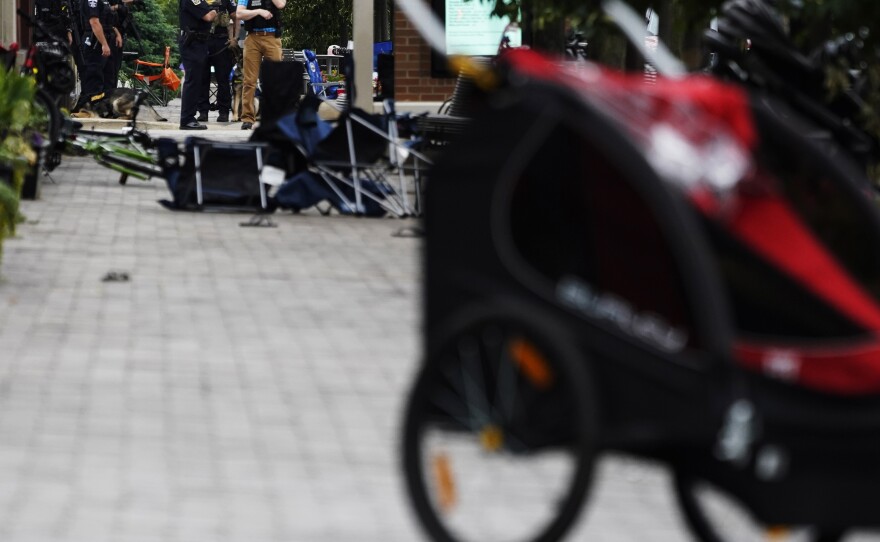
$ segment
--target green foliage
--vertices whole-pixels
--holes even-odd
[[[537,25],[542,25],[549,21],[564,17],[576,26],[584,26],[601,21],[601,0],[478,0],[485,3],[494,3],[493,14],[499,16],[510,16],[513,20],[521,9],[523,13],[528,12]],[[699,18],[708,20],[710,13],[721,5],[721,0],[670,0],[627,0],[627,4],[636,10],[643,13],[650,7],[660,10],[663,3],[673,4],[682,12],[688,14],[688,18]]]
[[[284,48],[302,49],[306,48],[314,50],[319,54],[323,54],[330,45],[346,45],[346,41],[352,36],[352,0],[290,0],[282,13],[284,28],[282,39]]]
[[[164,58],[164,50],[166,46],[172,46],[172,66],[179,63],[179,53],[177,45],[177,40],[179,27],[178,20],[178,0],[146,0],[144,8],[134,11],[133,17],[142,40],[145,56],[144,60],[156,62],[162,62]]]
[[[142,54],[141,59],[148,61],[160,63],[164,61],[165,46],[171,46],[171,67],[175,68],[180,65],[177,41],[179,25],[178,20],[178,0],[146,0],[144,7],[134,10],[133,15],[134,22],[142,40],[138,41],[132,32],[128,32],[126,50],[139,50]],[[124,65],[124,76],[129,76],[132,70],[132,65]]]
[[[321,53],[325,52],[330,45],[345,45],[352,35],[352,0],[290,0],[282,13],[284,28],[282,39],[284,47],[298,49],[309,48]],[[179,65],[179,53],[177,45],[178,17],[178,0],[146,0],[145,8],[134,12],[134,20],[142,39],[143,59],[162,63],[165,45],[172,45],[171,66],[175,67]],[[136,50],[142,45],[129,33],[127,50]],[[124,71],[130,76],[131,66],[126,66]]]
[[[861,28],[874,22],[880,20],[880,3],[874,2],[857,2],[841,0],[832,1],[826,0],[803,0],[800,6],[793,6],[787,3],[783,3],[783,7],[790,18],[793,36],[798,45],[804,48],[812,49],[831,37],[839,36],[849,32],[857,32]],[[879,36],[869,34],[866,38],[869,47],[874,47],[878,42]],[[868,27],[871,34],[879,30]]]
[[[518,13],[533,29],[532,46],[541,49],[561,52],[563,45],[563,28],[577,28],[591,44],[589,52],[593,58],[619,68],[634,61],[631,57],[627,63],[628,46],[616,27],[608,21],[601,9],[602,0],[466,0],[493,4],[493,15],[510,16],[514,21]],[[661,28],[661,36],[677,55],[687,57],[699,56],[686,49],[694,46],[694,36],[708,26],[708,22],[722,0],[625,0],[636,12],[645,13],[649,7],[671,16],[660,19],[674,22]]]
[[[27,168],[34,164],[36,156],[29,143],[30,133],[29,129],[32,121],[34,96],[36,91],[34,79],[20,74],[13,70],[0,70],[0,167],[3,171],[4,179],[0,180],[0,256],[2,256],[2,241],[15,233],[15,226],[19,218],[18,201],[22,182]]]
[[[0,261],[2,261],[2,250],[3,240],[14,235],[18,215],[19,217],[19,198],[16,190],[2,179],[0,179]]]
[[[35,82],[33,78],[21,76],[13,71],[0,70],[0,109],[0,128],[9,133],[21,133],[27,125],[30,119],[32,104],[35,93]]]
[[[35,157],[28,140],[29,134],[27,129],[31,127],[34,109],[33,105],[36,88],[34,79],[17,73],[13,70],[0,70],[0,163],[17,171],[23,170]]]
[[[809,50],[829,39],[850,32],[856,32],[870,22],[880,20],[880,2],[857,2],[850,0],[790,0],[777,2],[780,9],[790,18],[793,38],[800,47]],[[584,28],[591,32],[604,23],[601,13],[601,0],[477,0],[481,2],[494,4],[493,14],[515,17],[521,8],[539,28],[549,22],[563,17],[572,25]],[[628,4],[640,13],[652,7],[659,12],[671,14],[676,21],[669,27],[672,33],[665,38],[676,42],[676,32],[687,32],[687,26],[698,25],[704,28],[722,4],[723,0],[627,0]],[[872,51],[880,44],[880,30],[870,28],[872,34],[866,39]]]
[[[865,101],[860,125],[880,139],[880,29],[870,27],[872,22],[880,21],[880,2],[844,0],[780,0],[774,3],[782,12],[788,25],[793,42],[803,54],[809,55],[825,42],[850,33],[864,41],[865,45],[858,59],[839,59],[836,64],[827,67],[826,82],[829,100],[849,86],[848,70],[858,69],[867,75],[867,89],[863,94]],[[515,15],[520,7],[537,29],[552,27],[554,21],[565,20],[570,26],[581,28],[590,44],[590,55],[603,61],[613,58],[612,66],[621,67],[626,63],[627,47],[601,14],[601,0],[469,0],[493,3],[495,15]],[[683,58],[691,68],[698,68],[702,59],[700,38],[708,23],[722,5],[723,0],[625,0],[639,13],[652,6],[660,15],[660,37],[673,53]],[[880,166],[878,166],[872,178],[880,179]]]
[[[819,0],[803,0],[802,5],[795,7],[788,6],[786,12],[789,18],[793,38],[802,51],[813,51],[829,39],[851,33],[865,44],[860,56],[854,59],[839,58],[836,64],[826,67],[826,84],[829,95],[833,97],[848,87],[847,71],[853,69],[863,70],[867,75],[867,91],[862,94],[865,100],[860,121],[863,127],[880,140],[880,40],[879,29],[867,26],[880,19],[880,2],[863,2]],[[875,165],[869,176],[880,183],[880,165]]]

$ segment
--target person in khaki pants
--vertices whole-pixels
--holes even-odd
[[[261,63],[263,59],[278,61],[282,60],[281,41],[280,37],[282,30],[280,15],[280,10],[286,6],[286,0],[238,0],[236,14],[237,20],[243,20],[247,35],[244,42],[243,61],[243,99],[241,121],[243,130],[251,130],[255,121],[254,102],[254,96]]]

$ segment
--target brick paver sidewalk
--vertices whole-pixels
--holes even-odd
[[[419,346],[419,239],[392,237],[407,221],[275,214],[276,228],[240,228],[249,215],[170,212],[155,202],[168,196],[162,180],[117,185],[116,175],[86,158],[66,158],[39,201],[23,203],[28,219],[17,238],[6,242],[0,277],[0,540],[109,542],[412,541],[422,539],[403,496],[397,449],[402,403],[416,368]],[[602,464],[586,526],[574,540],[658,542],[686,540],[662,470],[618,459]],[[111,272],[128,274],[130,281],[102,281]]]

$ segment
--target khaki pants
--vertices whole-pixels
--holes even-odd
[[[264,58],[269,60],[278,61],[282,60],[281,39],[271,35],[260,35],[249,33],[244,41],[243,62],[243,81],[242,85],[243,97],[241,121],[255,123],[254,98],[256,84],[259,74],[261,63]]]

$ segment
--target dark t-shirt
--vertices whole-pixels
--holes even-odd
[[[179,24],[181,29],[187,31],[205,33],[210,31],[211,23],[203,20],[202,17],[211,11],[211,6],[204,0],[180,0]]]
[[[86,34],[90,34],[91,30],[90,19],[95,18],[99,19],[106,35],[108,30],[112,27],[112,13],[108,0],[82,0],[81,6],[81,10],[83,22],[83,28]]]

